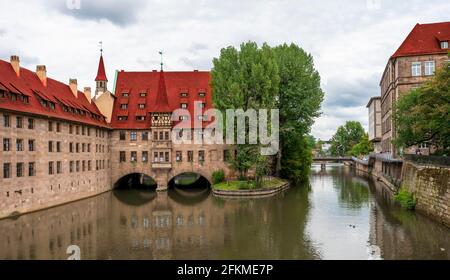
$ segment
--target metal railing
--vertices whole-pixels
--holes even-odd
[[[407,155],[403,155],[403,158],[410,161],[421,164],[436,165],[446,166],[450,166],[450,157],[446,156],[426,156],[422,155],[406,154]]]

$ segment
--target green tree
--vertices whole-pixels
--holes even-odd
[[[372,142],[370,142],[368,138],[368,134],[366,133],[358,144],[354,145],[351,150],[351,155],[356,157],[366,155],[370,154],[369,153],[374,151],[374,147]]]
[[[332,155],[337,156],[347,156],[351,154],[351,149],[363,139],[365,132],[360,122],[354,121],[348,121],[345,125],[338,128],[331,141],[331,146],[330,150]]]
[[[245,111],[249,109],[271,109],[276,108],[276,103],[275,98],[278,94],[280,79],[278,69],[273,50],[265,43],[260,49],[255,42],[248,42],[240,45],[239,51],[233,47],[225,48],[221,50],[220,57],[213,60],[213,64],[211,85],[214,91],[213,100],[215,107],[223,112],[227,109],[242,109]],[[259,150],[257,146],[245,144],[236,146],[237,153],[235,157],[230,160],[231,167],[239,172],[241,177],[245,177],[249,169],[258,163],[263,165],[262,160],[258,155]],[[259,176],[260,172],[256,174]]]
[[[277,106],[280,110],[280,149],[277,155],[276,165],[275,169],[278,176],[280,175],[284,152],[284,148],[291,152],[297,149],[306,149],[293,154],[301,156],[303,153],[311,153],[312,146],[308,145],[304,146],[296,146],[290,147],[289,144],[296,145],[295,141],[288,141],[288,137],[299,138],[299,141],[305,141],[304,137],[309,133],[315,118],[320,117],[320,109],[324,94],[320,86],[320,76],[314,65],[313,57],[298,46],[294,44],[284,44],[274,48],[275,56],[279,70],[280,80],[278,102]],[[310,170],[310,166],[300,165],[306,169],[299,172],[303,178],[301,179],[306,179],[305,173]],[[292,177],[298,173],[296,172],[288,176],[285,169],[284,173],[286,177]],[[293,161],[291,153],[288,158]],[[300,157],[298,160],[304,159]]]
[[[306,137],[302,136],[298,137],[295,133],[296,137],[287,137],[283,144],[284,145],[283,149],[284,153],[282,159],[281,176],[286,179],[290,180],[296,184],[307,180],[311,166],[312,162],[312,154]]]
[[[428,143],[438,148],[442,154],[450,152],[450,65],[448,64],[437,71],[435,76],[421,87],[402,96],[398,101],[395,107],[394,119],[397,131],[397,135],[393,142],[398,147],[408,147],[424,143]]]

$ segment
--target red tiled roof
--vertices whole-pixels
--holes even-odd
[[[210,81],[210,73],[201,71],[183,72],[165,72],[163,73],[155,71],[151,72],[128,72],[123,71],[118,72],[115,93],[116,97],[112,114],[111,127],[119,129],[149,129],[151,125],[150,113],[155,112],[172,112],[177,109],[181,109],[181,103],[187,103],[192,122],[198,117],[194,115],[194,101],[200,101],[206,103],[204,111],[212,108],[212,93],[209,85]],[[128,110],[120,110],[121,99],[124,92],[128,93]],[[137,121],[136,117],[142,115],[143,110],[138,108],[138,104],[143,104],[144,101],[146,105],[145,107],[146,117],[145,121]],[[124,111],[129,112],[127,121],[119,121],[117,116],[123,116]],[[143,89],[147,89],[147,93],[146,97],[139,96]],[[181,97],[181,92],[187,92],[189,97]],[[198,94],[200,92],[205,92],[206,96],[201,98]],[[207,125],[211,122],[203,122],[203,126]]]
[[[446,49],[446,50],[441,49],[440,42],[449,40],[450,36],[450,22],[441,22],[443,23],[423,24],[417,24],[413,29],[399,48],[391,57],[394,58],[406,56],[419,55],[446,53],[450,50]]]
[[[4,109],[9,110],[33,114],[51,117],[98,126],[108,127],[104,117],[94,103],[90,103],[82,92],[78,91],[78,97],[76,98],[68,85],[47,77],[47,85],[45,88],[36,73],[24,68],[20,68],[20,74],[19,78],[9,62],[0,59],[0,80],[1,88],[5,88],[10,92],[20,93],[29,97],[29,103],[25,103],[19,100],[13,101],[9,98],[0,98],[0,109]],[[88,114],[82,115],[64,111],[63,106],[59,103],[93,113],[101,117],[99,120],[95,119]],[[47,107],[43,107],[40,103],[39,98],[55,103],[55,109],[51,109]]]
[[[103,57],[101,54],[100,58],[98,70],[97,75],[95,81],[108,81],[107,78],[105,69],[104,64]]]

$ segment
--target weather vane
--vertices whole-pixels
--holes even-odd
[[[103,42],[101,41],[99,43],[100,47],[100,51],[102,55],[103,49]]]
[[[161,64],[160,62],[161,66],[161,72],[163,69],[163,51],[159,51],[159,53],[161,57]]]

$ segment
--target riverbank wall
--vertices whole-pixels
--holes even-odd
[[[381,182],[393,196],[403,187],[414,196],[416,200],[416,211],[425,215],[449,227],[450,227],[450,167],[442,166],[417,164],[411,161],[404,161],[400,164],[398,161],[394,162],[387,162],[377,158],[372,158],[368,161],[354,160],[354,167],[358,170],[368,174],[374,179]]]

